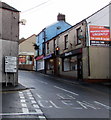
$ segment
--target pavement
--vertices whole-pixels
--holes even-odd
[[[1,92],[16,91],[20,91],[25,90],[32,89],[34,88],[30,88],[21,84],[22,83],[18,83],[18,85],[14,86],[12,84],[8,84],[7,86],[4,84],[2,84],[2,89],[0,91]]]

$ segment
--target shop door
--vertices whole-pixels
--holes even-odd
[[[54,58],[54,75],[59,75],[59,67],[58,69],[59,65],[58,67],[59,62],[58,64],[58,58]]]
[[[82,64],[82,56],[78,56],[77,68],[78,72],[78,79],[83,79],[83,74],[82,67],[83,69]]]

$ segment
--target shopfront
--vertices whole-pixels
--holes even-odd
[[[19,69],[28,70],[34,70],[34,55],[19,55]]]
[[[61,72],[59,73],[63,76],[74,78],[82,79],[82,49],[76,49],[72,51],[71,51],[61,54],[61,56],[60,56],[62,61],[61,68]]]
[[[36,71],[41,72],[43,72],[45,68],[45,63],[43,57],[44,59],[44,55],[40,55],[42,56],[38,56],[36,59]]]
[[[46,74],[58,75],[59,73],[59,61],[58,60],[60,59],[53,54],[49,54],[49,55],[44,57],[46,69]]]

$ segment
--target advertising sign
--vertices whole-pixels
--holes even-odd
[[[106,46],[109,46],[111,44],[110,33],[110,27],[101,26],[97,26],[91,25],[89,26],[90,36],[90,45]]]
[[[5,72],[8,72],[6,73],[11,72],[13,73],[17,72],[17,57],[9,56],[5,56]]]

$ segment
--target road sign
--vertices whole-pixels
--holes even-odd
[[[9,56],[5,56],[5,72],[9,73],[8,72],[14,73],[17,72],[17,57]]]

